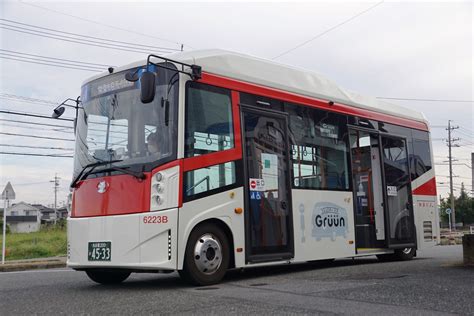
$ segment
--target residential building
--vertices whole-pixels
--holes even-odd
[[[20,202],[12,205],[6,212],[6,221],[10,228],[11,232],[16,233],[23,233],[34,232],[39,231],[41,222],[41,213],[38,208],[24,202]]]

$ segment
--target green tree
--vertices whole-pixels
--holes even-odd
[[[461,222],[465,225],[474,223],[474,198],[470,197],[469,196],[465,188],[464,183],[462,183],[460,193],[458,197],[454,197],[455,201],[456,222]],[[451,208],[451,196],[441,200],[440,203],[441,220],[445,223],[448,223],[448,216],[445,211],[447,208]]]
[[[3,217],[1,217],[0,220],[0,238],[3,231]],[[7,234],[10,233],[10,227],[7,223],[6,228],[6,232]]]

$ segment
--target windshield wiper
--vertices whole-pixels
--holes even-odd
[[[145,174],[143,172],[139,171],[132,171],[125,168],[123,168],[111,165],[110,167],[100,170],[101,172],[112,171],[120,171],[126,174],[132,175],[133,176],[138,179],[142,180],[146,178]],[[89,173],[90,175],[90,172]]]
[[[76,177],[72,182],[70,186],[72,188],[74,188],[79,181],[86,177],[98,166],[105,165],[110,163],[124,161],[121,159],[117,160],[105,161],[102,160],[86,165]],[[84,171],[88,168],[90,168],[85,174]]]

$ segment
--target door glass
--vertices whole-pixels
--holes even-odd
[[[411,195],[410,178],[407,155],[406,144],[405,140],[396,138],[382,137],[382,145],[383,165],[385,176],[385,187],[387,199],[387,204],[389,220],[389,241],[391,245],[414,243],[414,231],[413,216],[411,200]]]
[[[249,212],[249,221],[250,255],[288,252],[290,244],[289,236],[291,205],[289,201],[288,170],[289,151],[287,147],[285,120],[264,116],[250,112],[244,112],[246,166],[248,177],[248,187],[247,196]]]
[[[378,136],[363,131],[352,130],[350,136],[354,190],[356,233],[356,244],[357,248],[376,248],[383,247],[385,238],[384,225],[383,199],[381,167],[379,156],[379,145]]]

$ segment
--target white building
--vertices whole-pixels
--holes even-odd
[[[7,209],[6,214],[6,221],[10,228],[11,232],[16,233],[26,233],[39,231],[40,227],[41,219],[41,214],[38,208],[24,202],[20,202],[13,205]]]

